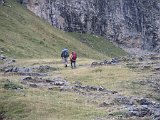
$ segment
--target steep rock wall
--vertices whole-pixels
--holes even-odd
[[[89,33],[101,35],[106,37],[106,38],[129,47],[136,47],[153,51],[160,52],[160,0],[20,0],[21,3],[27,6],[27,8],[34,12],[37,15],[45,19],[52,25],[65,31],[74,31],[84,33]]]

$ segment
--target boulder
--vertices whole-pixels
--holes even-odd
[[[138,99],[136,100],[138,104],[143,105],[151,105],[153,103],[148,100],[144,98],[141,99]]]
[[[128,97],[120,96],[116,96],[114,99],[115,102],[119,104],[128,105],[133,105],[134,104],[132,100],[127,98]]]
[[[0,56],[0,60],[3,60],[7,58],[7,57],[2,54]]]
[[[112,58],[111,63],[113,63],[114,64],[119,62],[117,58]]]
[[[104,102],[100,104],[99,107],[108,107],[110,104],[106,102]]]
[[[68,84],[68,82],[62,78],[58,77],[58,78],[51,79],[47,79],[46,82],[52,84],[50,85],[63,86],[67,86]]]
[[[32,77],[28,76],[24,78],[21,80],[27,81],[32,80]]]
[[[13,72],[12,71],[14,67],[12,66],[7,66],[9,67],[5,67],[1,70],[4,71],[5,73],[9,72]]]
[[[152,114],[152,113],[148,107],[146,106],[139,106],[141,107],[137,107],[133,108],[135,107],[130,108],[129,112],[128,112],[127,116],[132,117],[133,116],[140,117],[151,116]]]
[[[29,86],[35,88],[39,87],[38,86],[38,85],[34,83],[30,83]]]
[[[97,62],[92,62],[91,65],[91,67],[95,67],[98,66],[99,63]]]
[[[160,108],[156,110],[154,114],[154,120],[160,120]]]
[[[47,65],[45,66],[33,67],[33,69],[37,72],[44,72],[42,73],[47,72],[52,69],[51,68],[51,67]]]

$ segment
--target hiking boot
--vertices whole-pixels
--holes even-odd
[[[67,67],[67,65],[64,66]]]

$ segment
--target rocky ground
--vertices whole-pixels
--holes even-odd
[[[98,120],[115,119],[143,119],[160,120],[160,101],[147,96],[131,95],[128,96],[122,95],[120,91],[110,90],[104,87],[100,86],[95,86],[88,84],[84,84],[80,81],[75,80],[72,82],[65,78],[61,77],[51,76],[49,72],[57,70],[51,66],[47,65],[33,66],[27,66],[17,65],[15,60],[10,59],[3,55],[0,55],[1,64],[0,68],[0,72],[1,76],[7,76],[18,75],[22,78],[20,80],[21,85],[14,85],[13,81],[7,78],[4,88],[9,89],[15,89],[20,92],[23,91],[21,86],[25,86],[27,87],[36,89],[45,88],[51,91],[69,92],[74,93],[87,99],[87,103],[98,103],[98,108],[106,109],[111,108],[109,109],[116,109],[117,113],[113,113],[112,110],[108,111],[108,116],[94,118]],[[111,65],[116,66],[121,64],[132,70],[142,72],[147,70],[152,73],[150,76],[146,76],[142,79],[134,82],[134,84],[139,84],[139,85],[148,87],[152,89],[152,91],[160,96],[160,55],[156,54],[140,56],[129,56],[116,58],[112,58],[112,60],[108,60],[92,62],[90,65],[86,65],[83,67],[90,67],[94,69],[98,67],[111,66]],[[3,119],[1,114],[0,119]],[[24,95],[25,97],[25,92]]]

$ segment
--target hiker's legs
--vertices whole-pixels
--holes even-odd
[[[71,68],[73,68],[73,61],[71,59]]]
[[[74,61],[73,64],[74,64],[74,68],[76,68],[76,61]]]
[[[64,63],[66,68],[68,63],[68,62],[67,58],[64,58]]]
[[[71,59],[71,66],[72,70],[74,68],[76,68],[76,61],[72,61]]]

